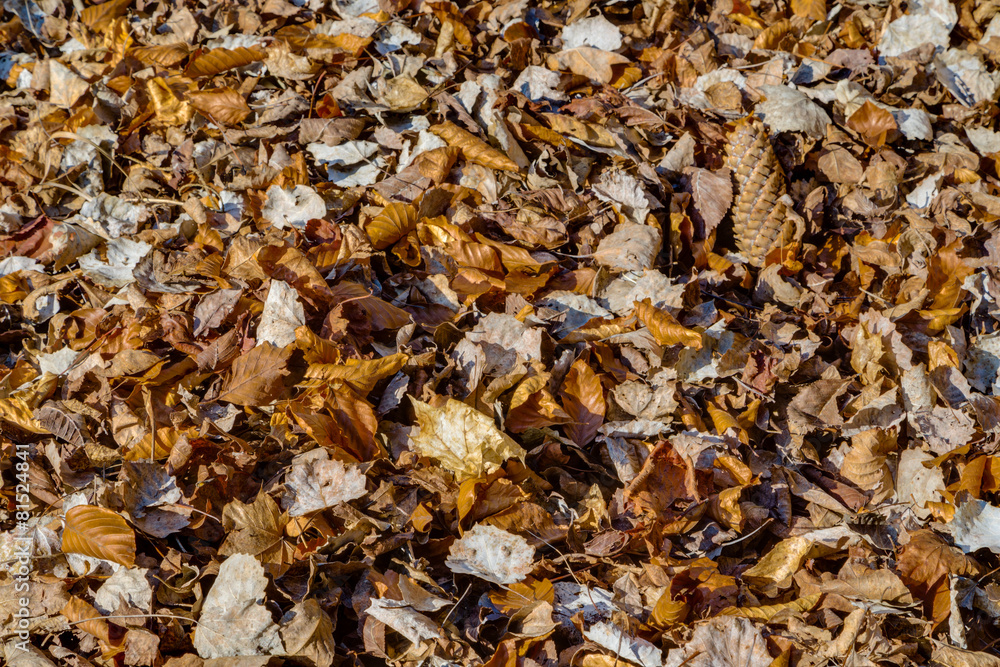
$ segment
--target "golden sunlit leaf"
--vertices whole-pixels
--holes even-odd
[[[85,25],[95,32],[100,32],[107,28],[113,21],[123,15],[131,3],[132,5],[132,0],[110,0],[105,2],[88,7],[81,12],[80,19]]]
[[[132,567],[135,560],[136,545],[134,532],[119,514],[107,509],[90,505],[78,505],[67,511],[62,536],[62,551],[69,553],[77,553],[87,556],[111,561],[127,567]]]
[[[507,460],[511,458],[523,459],[525,451],[508,436],[497,429],[490,417],[456,400],[448,398],[436,401],[434,405],[411,399],[420,428],[419,434],[413,438],[413,447],[419,454],[437,459],[443,467],[453,473],[458,481],[479,477],[494,471]]]
[[[812,610],[820,600],[823,594],[812,594],[785,603],[752,607],[734,607],[722,610],[721,615],[742,617],[766,624],[779,615],[785,615],[790,613],[799,614]]]
[[[373,246],[378,250],[383,250],[393,245],[416,227],[417,219],[417,209],[413,205],[396,202],[388,205],[366,225],[365,230],[368,234]]]
[[[22,398],[11,397],[13,398],[0,398],[0,421],[6,422],[18,428],[31,433],[44,434],[50,433],[35,418],[32,410]]]
[[[219,89],[190,92],[187,96],[194,108],[212,121],[228,125],[236,125],[243,121],[251,111],[242,96],[231,88],[221,88]]]
[[[438,135],[451,146],[459,149],[466,160],[476,163],[489,168],[514,172],[519,172],[520,170],[517,164],[502,152],[491,147],[479,138],[467,131],[450,122],[430,127],[430,131]]]
[[[669,590],[663,593],[657,601],[654,607],[651,615],[651,619],[654,624],[661,628],[668,628],[683,622],[686,618],[689,612],[690,607],[687,603],[681,600],[673,600]]]
[[[176,65],[189,55],[190,49],[187,44],[180,42],[169,44],[135,48],[130,50],[129,54],[145,64],[150,65],[156,65],[162,68],[169,68]]]
[[[754,49],[768,50],[775,49],[784,37],[788,34],[791,29],[791,23],[786,19],[782,19],[764,28],[754,41]]]
[[[791,7],[794,14],[802,18],[806,18],[818,21],[822,21],[826,19],[827,10],[825,0],[791,0]]]
[[[284,388],[281,379],[288,374],[287,363],[292,351],[291,347],[279,348],[268,342],[255,347],[247,353],[237,358],[217,400],[242,405],[261,405],[271,402]]]
[[[634,303],[635,315],[650,331],[658,343],[662,345],[676,345],[680,344],[697,349],[702,347],[702,334],[682,326],[668,312],[652,306],[648,298],[643,301]]]
[[[389,356],[370,360],[360,360],[352,359],[346,360],[344,364],[311,364],[306,373],[306,377],[328,381],[335,379],[343,380],[363,394],[367,395],[377,382],[398,372],[406,363],[409,355],[398,353]]]
[[[191,119],[194,110],[189,102],[178,97],[166,80],[161,77],[156,77],[147,81],[146,88],[151,101],[157,122],[162,125],[172,126],[185,124]]]
[[[218,48],[196,56],[185,70],[185,75],[190,77],[197,78],[212,76],[231,69],[248,65],[263,60],[265,56],[265,50],[257,45],[252,47],[239,47],[235,49]]]
[[[868,146],[879,147],[885,144],[888,133],[897,130],[897,123],[890,112],[874,104],[870,100],[866,100],[864,104],[847,120],[847,126],[858,133]]]

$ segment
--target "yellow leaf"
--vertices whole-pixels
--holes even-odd
[[[171,126],[176,125],[182,125],[188,122],[192,117],[194,110],[190,103],[177,97],[170,85],[161,77],[155,77],[147,81],[147,89],[156,117],[156,122],[161,125]]]
[[[627,88],[635,84],[642,79],[642,71],[639,67],[631,66],[626,66],[621,74],[612,79],[611,85],[620,90]]]
[[[542,113],[541,115],[548,123],[553,131],[566,135],[567,134],[575,138],[590,144],[603,147],[616,147],[617,143],[613,134],[606,129],[595,124],[582,121],[567,115],[548,113]]]
[[[527,137],[537,139],[556,146],[569,146],[573,144],[557,132],[544,126],[536,125],[521,124],[521,130]]]
[[[754,49],[769,50],[776,48],[783,38],[788,34],[791,29],[791,24],[787,19],[783,19],[767,27],[755,38],[754,45]]]
[[[459,149],[468,161],[493,169],[497,169],[515,172],[519,171],[517,164],[505,154],[493,148],[469,132],[450,122],[446,122],[430,128],[431,132],[438,135],[450,145]]]
[[[14,397],[0,399],[0,421],[7,422],[25,431],[38,434],[46,434],[50,433],[40,425],[34,417],[31,408],[20,398]]]
[[[345,381],[362,394],[368,394],[377,382],[398,372],[406,363],[409,355],[398,353],[389,356],[371,360],[360,360],[352,359],[346,360],[344,364],[313,364],[307,369],[306,377],[313,379],[329,380],[338,379]]]
[[[509,458],[524,459],[526,452],[508,436],[497,429],[492,419],[481,412],[453,398],[436,399],[433,405],[411,398],[421,431],[412,440],[414,450],[421,455],[437,459],[445,469],[453,473],[459,482],[478,477],[494,472]]]
[[[129,54],[141,62],[148,65],[157,65],[163,68],[169,68],[174,66],[189,55],[190,51],[189,47],[183,42],[178,42],[169,44],[135,48],[130,50]]]
[[[634,303],[636,317],[648,328],[657,342],[661,345],[675,345],[680,344],[697,349],[702,348],[702,337],[700,333],[686,328],[679,324],[674,317],[667,312],[653,306],[648,298],[643,301]]]
[[[257,46],[251,47],[239,47],[235,49],[217,48],[198,56],[190,63],[185,71],[185,75],[196,78],[212,76],[232,68],[241,67],[264,59],[265,53],[264,48]]]
[[[393,245],[416,227],[417,217],[417,210],[412,204],[398,203],[389,204],[373,219],[368,224],[365,230],[368,234],[373,246],[378,250],[383,250]]]
[[[809,611],[816,606],[822,594],[817,593],[788,602],[779,604],[753,607],[729,607],[721,611],[719,615],[741,617],[760,622],[767,623],[780,614],[784,612],[801,613]]]
[[[555,597],[553,584],[549,579],[537,580],[528,579],[523,582],[515,582],[509,585],[506,591],[496,591],[489,594],[491,602],[499,608],[503,614],[510,614],[538,602],[554,602]]]
[[[802,18],[810,18],[816,21],[822,21],[826,19],[826,4],[825,0],[791,0],[791,7],[794,14]]]
[[[662,594],[654,607],[651,617],[652,622],[657,626],[661,628],[668,628],[684,621],[689,611],[689,605],[685,602],[681,600],[673,600],[669,589]]]
[[[153,435],[148,433],[133,447],[127,453],[124,457],[126,461],[153,460],[162,460],[168,458],[180,435],[177,430],[172,427],[161,427],[156,430],[155,443]]]
[[[426,503],[419,503],[411,516],[411,522],[415,530],[419,532],[424,532],[427,528],[433,519],[433,515],[426,505]]]
[[[131,4],[132,0],[108,0],[110,1],[88,7],[81,12],[80,17],[81,22],[95,32],[101,32],[106,28],[116,19],[124,14],[127,7]]]
[[[750,584],[762,586],[769,584],[776,584],[783,581],[798,571],[812,546],[813,542],[805,537],[797,536],[781,541],[756,564],[741,574],[742,579]]]
[[[136,545],[134,532],[120,515],[108,509],[89,505],[80,505],[72,508],[66,513],[65,524],[62,535],[62,551],[68,553],[77,553],[92,557],[111,561],[129,567],[134,566]]]

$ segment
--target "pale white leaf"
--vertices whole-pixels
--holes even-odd
[[[263,603],[267,581],[263,567],[254,556],[246,554],[234,554],[225,560],[220,567],[217,577],[206,597],[194,633],[193,646],[204,660],[232,656],[245,656],[267,654],[283,654],[283,649],[278,627]]]
[[[263,312],[257,330],[257,346],[268,341],[278,347],[284,347],[296,341],[295,329],[305,325],[305,313],[303,305],[299,300],[297,290],[284,281],[272,279],[264,305]]]
[[[948,525],[951,531],[955,544],[967,553],[985,548],[995,553],[1000,553],[1000,508],[978,499],[971,499],[957,507],[953,520]]]
[[[148,570],[143,568],[132,568],[120,567],[114,574],[101,585],[94,597],[94,607],[104,615],[113,614],[123,600],[130,606],[148,613],[152,610],[152,588],[146,577]]]
[[[428,617],[408,607],[393,606],[394,601],[382,599],[373,599],[365,612],[386,625],[413,643],[418,645],[422,640],[434,639],[440,636],[440,630],[438,625]]]
[[[309,219],[321,219],[326,215],[327,209],[323,198],[312,188],[306,185],[298,185],[291,189],[282,188],[273,184],[267,191],[267,201],[261,209],[261,216],[270,222],[278,229],[289,227],[304,229]]]
[[[622,36],[619,28],[606,19],[603,15],[599,15],[580,19],[562,29],[563,49],[570,49],[585,47],[591,47],[605,51],[616,51],[622,47]]]
[[[477,524],[451,546],[446,563],[450,570],[457,573],[469,574],[497,584],[508,584],[520,582],[533,570],[535,551],[524,538],[487,524]]]
[[[286,492],[281,504],[288,510],[290,516],[301,516],[362,497],[366,492],[366,478],[355,465],[349,467],[339,460],[330,460],[326,449],[318,448],[296,457],[285,483]]]
[[[610,623],[600,622],[585,630],[583,634],[589,640],[619,656],[623,660],[645,667],[661,667],[663,663],[662,651],[647,640],[627,635],[616,625]]]

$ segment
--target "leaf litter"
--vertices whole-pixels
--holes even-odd
[[[0,60],[0,469],[7,506],[0,527],[0,613],[5,663],[127,665],[660,665],[1000,665],[1000,458],[1000,227],[996,96],[1000,87],[1000,16],[994,3],[887,2],[478,2],[371,0],[243,3],[23,2],[4,3]],[[26,593],[18,560],[27,536],[32,546]]]

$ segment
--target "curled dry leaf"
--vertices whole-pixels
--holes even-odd
[[[674,317],[667,312],[653,306],[648,298],[634,303],[635,315],[650,331],[658,343],[662,345],[675,345],[682,344],[687,347],[698,349],[702,347],[703,343],[701,334],[685,327],[678,323]]]
[[[379,250],[383,250],[393,245],[415,228],[417,220],[417,209],[411,204],[395,202],[388,205],[366,225],[365,229],[375,248]]]
[[[520,171],[518,165],[505,154],[491,147],[483,141],[467,131],[450,122],[446,122],[429,128],[433,132],[448,142],[449,146],[459,149],[466,160],[489,168],[510,171],[515,173]]]

